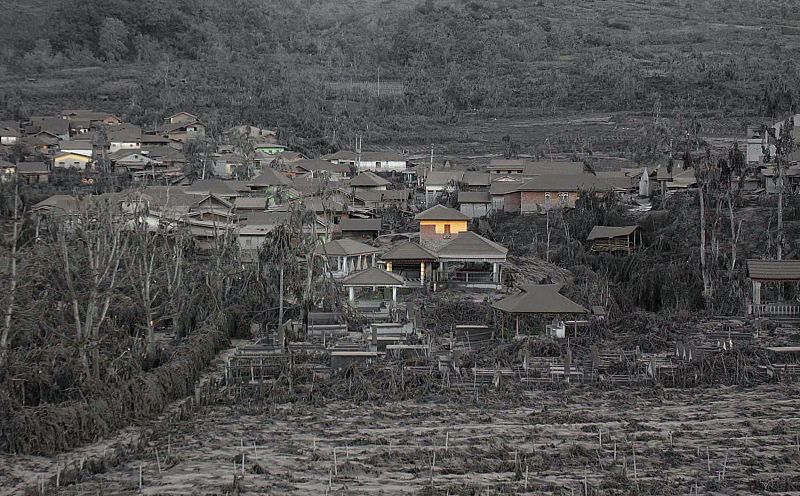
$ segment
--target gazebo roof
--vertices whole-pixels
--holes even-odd
[[[328,256],[350,256],[370,254],[379,252],[380,249],[366,244],[359,241],[347,238],[336,240],[324,244],[317,249],[317,254]]]
[[[459,234],[453,239],[437,251],[438,258],[445,261],[449,260],[453,261],[462,260],[488,260],[505,261],[508,249],[471,231],[466,231]]]
[[[410,241],[406,241],[397,245],[382,255],[381,258],[384,260],[398,261],[403,260],[412,260],[417,261],[421,260],[428,261],[433,261],[438,258],[435,254],[418,244]]]
[[[561,284],[548,284],[544,285],[527,285],[521,286],[522,292],[502,299],[492,304],[493,308],[512,314],[583,314],[588,313],[585,308],[566,297],[560,294]]]
[[[350,275],[341,280],[344,287],[367,287],[371,286],[384,287],[401,287],[405,285],[405,279],[401,276],[384,270],[377,267],[373,267]]]

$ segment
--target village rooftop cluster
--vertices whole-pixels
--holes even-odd
[[[313,158],[292,150],[278,140],[278,132],[244,124],[227,130],[215,142],[216,149],[197,159],[202,164],[196,178],[187,173],[187,149],[196,141],[206,139],[206,129],[200,117],[184,111],[165,118],[161,124],[147,129],[125,122],[111,113],[85,110],[65,110],[58,115],[34,117],[27,122],[0,122],[0,137],[6,150],[23,150],[37,161],[0,162],[1,175],[34,185],[46,184],[58,174],[77,174],[87,186],[102,174],[125,177],[130,185],[118,192],[95,195],[54,195],[30,207],[32,215],[61,220],[77,216],[87,202],[104,200],[121,214],[134,216],[153,233],[188,233],[198,250],[210,250],[233,240],[245,260],[253,261],[270,234],[302,211],[302,232],[316,241],[314,255],[323,259],[350,306],[374,325],[360,344],[345,346],[344,355],[371,359],[377,356],[381,329],[387,334],[384,345],[414,347],[415,326],[407,327],[414,305],[405,303],[426,292],[461,291],[486,302],[520,334],[520,319],[546,317],[548,324],[538,331],[560,339],[597,319],[605,318],[606,311],[600,303],[586,308],[561,294],[561,284],[512,285],[504,275],[509,249],[477,233],[474,227],[480,219],[496,212],[547,215],[554,209],[573,209],[581,194],[618,196],[634,210],[648,210],[650,195],[658,188],[662,194],[696,187],[695,173],[676,160],[669,166],[651,168],[630,166],[611,171],[594,171],[583,162],[569,159],[489,159],[482,165],[465,167],[448,160],[436,164],[433,157],[407,157],[396,153],[364,150],[342,151]],[[775,192],[777,179],[769,163],[770,147],[763,129],[748,129],[741,146],[747,165],[745,180],[731,179],[751,194]],[[634,226],[595,226],[585,241],[589,250],[627,256],[642,246],[640,227]],[[318,331],[323,342],[348,335],[340,315],[323,315]],[[770,312],[760,301],[760,284],[770,279],[760,275],[754,279],[753,308],[759,312]],[[800,176],[800,167],[794,164],[785,172],[791,183]],[[473,339],[486,334],[487,329],[478,328]],[[312,319],[307,335],[316,333]]]

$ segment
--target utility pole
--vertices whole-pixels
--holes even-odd
[[[430,164],[429,171],[433,172],[434,154],[434,146],[432,143],[431,145]]]
[[[359,172],[362,168],[361,163],[361,157],[362,137],[359,135],[357,135],[356,140],[356,155],[357,153],[356,164],[357,169]]]

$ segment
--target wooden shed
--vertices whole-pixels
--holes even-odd
[[[638,226],[622,226],[618,227],[610,226],[594,226],[587,238],[591,250],[596,252],[625,253],[629,254],[642,244],[641,235],[641,228]]]

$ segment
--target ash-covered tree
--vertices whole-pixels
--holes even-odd
[[[106,17],[103,20],[98,33],[98,49],[103,57],[108,61],[115,61],[123,59],[128,52],[127,41],[129,34],[128,29],[122,20],[112,17]]]

